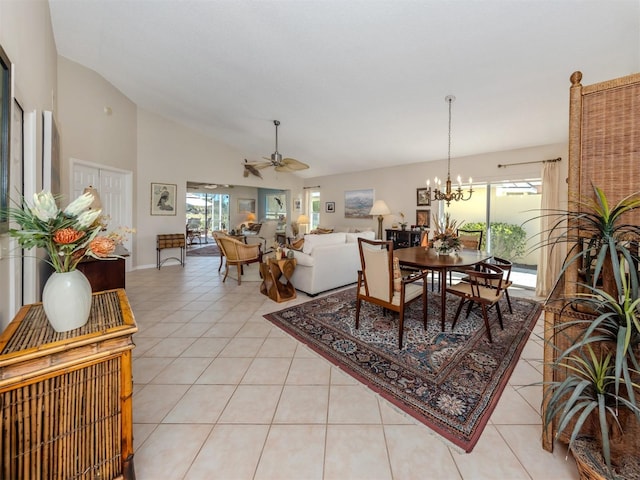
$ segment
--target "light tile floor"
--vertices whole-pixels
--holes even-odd
[[[127,292],[140,331],[133,337],[137,347],[133,351],[135,464],[137,480],[346,479],[529,479],[554,480],[579,478],[573,460],[558,446],[553,455],[542,450],[539,408],[542,388],[521,386],[541,381],[542,346],[539,340],[530,339],[503,395],[475,449],[469,454],[462,453],[422,424],[415,421],[264,319],[262,315],[310,299],[302,293],[292,302],[279,305],[260,294],[257,282],[244,282],[240,287],[232,278],[223,284],[217,257],[187,257],[186,267],[165,264],[161,270],[149,269],[127,273]],[[540,321],[536,333],[541,334]]]

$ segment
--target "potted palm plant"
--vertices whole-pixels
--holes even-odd
[[[545,427],[556,421],[558,436],[565,433],[584,478],[618,478],[627,458],[638,458],[636,438],[640,430],[639,387],[640,299],[638,292],[638,255],[632,239],[640,239],[640,226],[625,223],[623,214],[640,207],[640,196],[634,194],[611,206],[602,190],[594,186],[594,199],[579,201],[576,210],[553,210],[542,214],[556,217],[550,229],[542,234],[546,237],[540,244],[554,245],[560,242],[569,242],[568,252],[560,276],[575,262],[580,262],[579,272],[583,280],[575,294],[557,299],[562,303],[562,310],[575,310],[588,313],[571,317],[557,325],[549,342],[556,354],[550,368],[561,373],[556,377],[557,381],[547,382],[543,420]],[[596,446],[603,465],[594,470],[578,457],[576,446],[586,435],[594,438],[587,444]],[[573,229],[566,229],[568,220]]]
[[[638,353],[640,338],[639,299],[637,293],[637,272],[626,268],[623,256],[616,266],[621,280],[619,297],[615,298],[601,288],[584,285],[589,291],[567,300],[566,309],[574,303],[586,304],[597,314],[590,318],[579,318],[573,321],[563,323],[556,335],[571,335],[565,349],[556,349],[557,353],[553,368],[566,370],[566,377],[562,380],[550,382],[545,397],[547,407],[544,413],[543,423],[546,428],[555,419],[557,423],[557,435],[567,431],[569,436],[569,448],[576,454],[575,444],[577,440],[591,432],[606,467],[606,478],[615,478],[620,475],[614,468],[630,468],[629,457],[637,458],[637,454],[625,439],[630,435],[636,436],[640,424],[640,395]],[[629,281],[629,277],[635,277],[636,285]],[[574,336],[567,332],[579,332]]]

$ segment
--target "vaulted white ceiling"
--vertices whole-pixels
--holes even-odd
[[[199,130],[240,150],[239,157],[223,161],[258,160],[274,152],[274,119],[280,120],[279,149],[283,156],[296,158],[312,166],[299,175],[309,177],[446,158],[448,109],[444,96],[453,93],[452,157],[567,142],[569,75],[581,69],[585,85],[640,71],[640,0],[253,0],[49,0],[58,53],[99,73],[139,106]]]

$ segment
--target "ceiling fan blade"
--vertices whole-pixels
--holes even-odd
[[[255,168],[262,169],[271,166],[271,162],[246,162],[245,165],[249,165]]]
[[[284,172],[291,173],[295,171],[295,170],[285,165],[278,165],[280,166],[275,166],[274,170],[277,172]]]
[[[284,158],[282,162],[286,167],[292,170],[302,170],[307,169],[310,167],[308,165],[295,159],[291,158]]]

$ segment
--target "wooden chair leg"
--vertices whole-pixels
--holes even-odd
[[[223,279],[223,284],[226,280],[229,272],[229,267],[228,262],[226,265],[224,278]]]
[[[501,310],[499,305],[500,304],[496,302],[495,306],[496,308],[497,314],[499,321],[500,326],[502,330],[504,330],[502,317]]]
[[[237,265],[238,281],[238,285],[241,285],[242,267],[242,265],[238,263]]]
[[[423,286],[422,300],[423,304],[423,325],[426,332],[427,329],[427,311],[428,313],[427,294],[426,280],[425,278],[425,283]]]
[[[403,344],[403,340],[404,320],[404,308],[401,308],[399,312],[399,350],[402,350]]]
[[[489,343],[492,343],[492,339],[491,335],[487,309],[485,304],[483,302],[481,305],[484,322],[488,337]]]
[[[467,300],[465,298],[461,298],[461,300],[456,311],[452,324],[451,328],[453,332],[453,330],[458,319],[465,301]]]
[[[468,308],[467,306],[466,318],[468,318],[472,309],[474,302],[470,301],[469,300]]]
[[[359,298],[357,298],[356,303],[356,317],[355,328],[358,329],[359,327],[359,319],[361,303],[361,299]]]
[[[505,290],[504,291],[505,297],[506,297],[509,309],[510,314],[513,314],[512,307],[509,294],[508,291],[508,289],[507,289]]]

